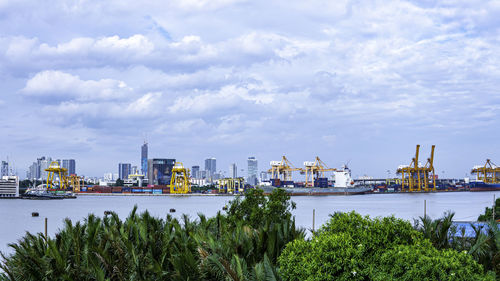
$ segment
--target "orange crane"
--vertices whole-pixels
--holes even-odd
[[[500,167],[499,167],[493,163],[492,163],[490,159],[487,159],[485,164],[482,166],[476,166],[471,170],[471,174],[475,174],[476,176],[476,180],[480,180],[484,182],[485,183],[500,183]]]
[[[306,161],[303,163],[305,167],[305,168],[301,170],[301,174],[305,174],[305,186],[308,187],[313,187],[314,185],[314,179],[320,178],[324,178],[325,177],[324,173],[328,171],[337,171],[337,169],[333,168],[328,168],[328,166],[317,156],[316,155],[315,161]],[[309,181],[310,176],[311,180]]]

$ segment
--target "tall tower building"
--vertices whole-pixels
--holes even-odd
[[[216,172],[216,158],[209,158],[205,159],[205,170],[207,173],[207,177],[209,178],[213,178],[213,177]]]
[[[9,172],[8,162],[4,161],[1,162],[0,174],[0,178],[6,176],[10,175],[9,174],[8,170]]]
[[[232,178],[237,178],[237,167],[236,163],[234,163],[229,166],[229,177]]]
[[[248,157],[248,162],[247,160],[248,165],[247,172],[248,170],[248,175],[247,182],[251,185],[256,185],[258,180],[257,174],[258,168],[258,163],[256,158],[254,157]]]
[[[143,145],[141,147],[141,172],[147,179],[148,175],[148,143],[145,141]]]
[[[192,166],[191,171],[191,177],[196,179],[201,178],[200,173],[200,166]]]
[[[122,179],[123,180],[127,179],[131,172],[131,164],[129,163],[119,163],[118,168],[118,178]]]
[[[66,169],[67,169],[69,175],[76,174],[76,161],[73,159],[63,159],[62,162],[62,167]]]

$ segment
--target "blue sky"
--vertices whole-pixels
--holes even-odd
[[[260,170],[268,169],[270,160],[279,160],[284,153],[297,167],[319,155],[329,166],[336,167],[348,162],[355,175],[387,176],[387,169],[393,174],[399,164],[409,164],[417,143],[422,145],[422,158],[427,158],[432,144],[436,145],[436,165],[438,174],[463,178],[473,165],[482,164],[487,157],[499,163],[500,119],[500,1],[253,1],[231,0],[135,1],[46,1],[0,0],[0,106],[1,118],[0,159],[9,158],[23,176],[28,165],[41,155],[76,159],[78,173],[99,177],[105,172],[116,172],[118,161],[139,165],[140,147],[146,134],[152,157],[177,159],[188,165],[201,165],[206,157],[217,157],[218,169],[227,171],[229,164],[235,162],[245,170],[247,156],[257,156]]]

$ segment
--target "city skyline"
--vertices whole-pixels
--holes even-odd
[[[213,156],[225,170],[232,162],[246,168],[245,160],[250,154],[260,160],[259,170],[266,170],[270,161],[280,159],[284,154],[296,167],[318,156],[331,167],[339,167],[348,162],[354,176],[386,177],[388,169],[393,174],[399,165],[411,163],[416,143],[422,145],[422,157],[427,158],[431,145],[436,144],[435,165],[438,173],[450,177],[465,177],[474,165],[481,165],[488,159],[500,163],[500,151],[496,148],[500,135],[494,128],[500,127],[500,95],[498,91],[500,62],[497,16],[500,6],[494,1],[437,2],[421,1],[315,1],[308,3],[297,1],[171,1],[163,3],[123,1],[66,2],[54,0],[48,5],[42,2],[6,1],[0,2],[0,108],[2,115],[1,161],[9,158],[19,175],[23,176],[33,160],[43,155],[61,156],[78,161],[78,174],[94,176],[116,169],[117,162],[124,161],[142,167],[137,149],[147,136],[149,158],[158,157],[174,158],[188,166],[203,165],[203,158]],[[260,11],[257,16],[247,11]]]

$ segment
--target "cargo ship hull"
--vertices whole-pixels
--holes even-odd
[[[320,196],[341,195],[359,195],[371,192],[371,189],[367,187],[338,188],[333,188],[284,188],[284,190],[292,196]],[[277,187],[263,187],[264,194],[269,194]]]
[[[471,192],[490,191],[500,191],[500,183],[493,183],[475,182],[471,182],[469,185],[469,189]]]

